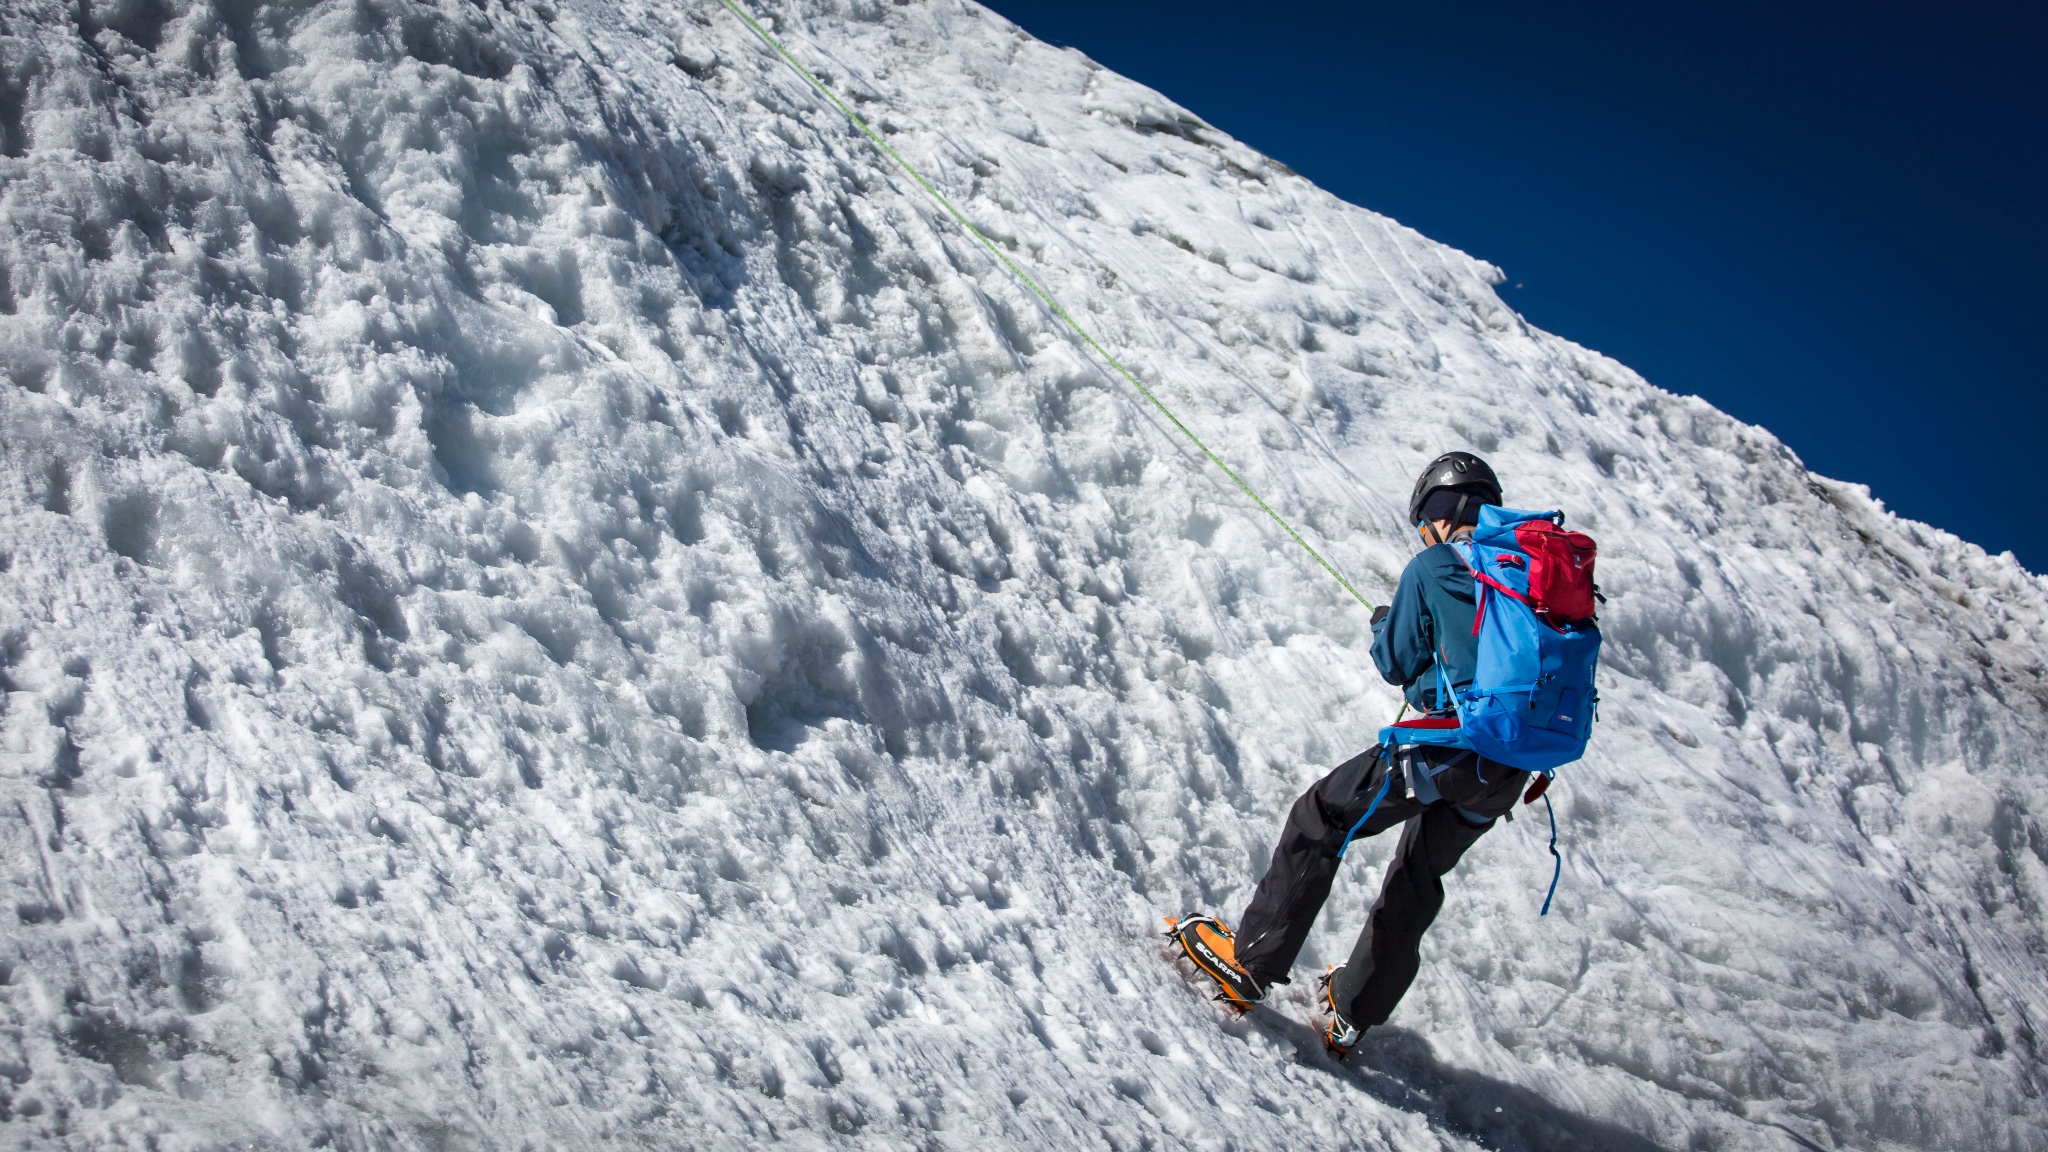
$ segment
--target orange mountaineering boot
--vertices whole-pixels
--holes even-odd
[[[1215,998],[1240,1012],[1249,1012],[1264,996],[1259,984],[1235,961],[1233,935],[1230,929],[1216,918],[1200,913],[1176,921],[1169,919],[1167,936],[1176,943],[1195,968],[1216,983],[1220,990]]]
[[[1338,975],[1345,966],[1339,965],[1319,975],[1315,1002],[1319,1011],[1325,1018],[1322,1036],[1325,1049],[1341,1062],[1355,1050],[1366,1030],[1353,1024],[1336,1008],[1334,989]]]

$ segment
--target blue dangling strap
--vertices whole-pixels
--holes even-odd
[[[1340,862],[1352,839],[1382,803],[1391,781],[1393,766],[1391,754],[1383,749],[1382,755],[1387,758],[1387,765],[1380,786],[1367,810],[1351,828],[1337,851],[1337,858]]]
[[[1561,875],[1561,857],[1557,850],[1557,837],[1555,817],[1547,792],[1543,797],[1550,822],[1550,835],[1549,850],[1555,861],[1553,877],[1542,908],[1540,916],[1547,916]]]

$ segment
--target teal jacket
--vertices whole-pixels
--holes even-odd
[[[1371,654],[1380,673],[1390,683],[1404,686],[1407,700],[1413,707],[1429,713],[1449,709],[1448,701],[1438,704],[1437,662],[1441,659],[1453,689],[1470,685],[1476,665],[1477,639],[1472,633],[1476,612],[1475,580],[1463,561],[1450,545],[1440,544],[1427,548],[1407,563],[1387,614],[1375,625]]]

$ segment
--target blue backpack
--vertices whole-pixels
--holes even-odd
[[[1466,748],[1496,762],[1550,776],[1558,767],[1580,758],[1590,737],[1596,698],[1594,684],[1601,638],[1594,616],[1593,570],[1597,547],[1585,534],[1563,531],[1561,512],[1530,512],[1485,505],[1471,539],[1452,544],[1475,577],[1478,608],[1473,627],[1478,639],[1474,678],[1466,689],[1439,694],[1454,704],[1456,717],[1422,718],[1382,730],[1381,743],[1390,746],[1425,744]]]
[[[1485,505],[1470,540],[1452,544],[1475,578],[1478,609],[1473,628],[1478,638],[1475,674],[1470,686],[1453,693],[1438,660],[1439,700],[1452,700],[1455,716],[1421,717],[1381,729],[1379,741],[1388,751],[1413,744],[1465,748],[1495,762],[1542,774],[1525,799],[1531,803],[1542,794],[1558,767],[1581,758],[1590,737],[1597,699],[1595,681],[1601,638],[1595,619],[1596,595],[1592,577],[1597,548],[1589,536],[1562,529],[1562,512],[1530,512]],[[1551,823],[1551,853],[1556,856],[1554,814]]]

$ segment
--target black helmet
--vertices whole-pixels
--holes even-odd
[[[1501,504],[1502,489],[1493,471],[1485,461],[1468,452],[1454,451],[1439,456],[1424,469],[1416,481],[1408,507],[1409,524],[1421,523],[1425,504],[1434,493],[1451,490],[1471,499],[1474,505]],[[1462,522],[1462,515],[1443,518]],[[1458,510],[1463,511],[1466,502],[1461,499]]]

